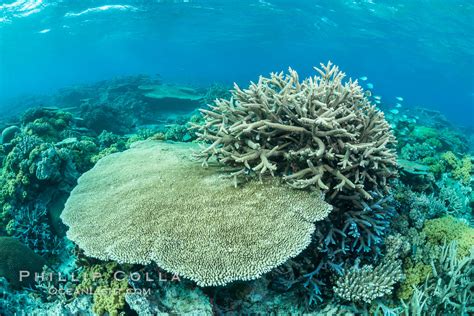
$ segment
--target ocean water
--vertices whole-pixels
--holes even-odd
[[[0,99],[4,100],[21,94],[50,92],[68,85],[91,82],[125,74],[159,74],[168,81],[204,85],[217,81],[228,83],[236,82],[245,84],[262,74],[294,68],[303,75],[311,75],[313,67],[330,60],[341,66],[348,75],[354,78],[366,76],[387,104],[395,102],[395,97],[402,96],[407,106],[421,106],[438,110],[458,124],[473,125],[474,83],[472,75],[474,49],[473,4],[469,1],[358,1],[342,0],[330,1],[166,1],[3,1],[0,29]]]
[[[183,0],[0,0],[0,315],[346,315],[472,315],[474,311],[474,85],[474,2],[469,0],[229,0],[217,1]]]

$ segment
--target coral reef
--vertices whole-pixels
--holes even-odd
[[[67,235],[83,249],[87,255],[104,260],[115,260],[119,262],[147,264],[153,261],[166,270],[190,278],[202,286],[222,285],[235,280],[247,280],[256,278],[299,253],[309,245],[314,228],[313,222],[324,219],[332,208],[321,199],[320,193],[294,190],[279,184],[274,179],[264,184],[253,181],[235,189],[231,180],[220,177],[218,165],[214,164],[205,169],[189,157],[197,145],[173,144],[152,141],[138,143],[128,151],[108,156],[99,161],[92,170],[82,175],[67,202],[61,217],[69,227]]]
[[[418,229],[422,228],[426,220],[441,216],[448,214],[448,210],[444,202],[442,201],[433,194],[427,194],[420,192],[416,192],[402,183],[398,183],[394,191],[395,198],[398,202],[398,210],[400,214],[405,214],[411,225]]]
[[[446,213],[456,217],[461,218],[469,222],[473,220],[472,216],[473,214],[472,196],[473,192],[473,188],[469,186],[462,185],[460,181],[454,181],[445,175],[442,179],[436,182],[436,190],[438,194],[438,199],[443,202],[446,208]]]
[[[81,108],[81,116],[84,120],[84,125],[88,128],[96,132],[96,133],[100,133],[105,130],[110,131],[116,133],[125,133],[133,129],[134,122],[131,121],[129,117],[124,114],[117,109],[109,105],[105,104],[100,106],[92,105],[83,105]]]
[[[205,104],[207,99],[226,95],[219,86],[214,87],[209,90],[162,83],[160,79],[144,75],[125,76],[86,85],[77,85],[62,89],[49,96],[33,96],[29,98],[25,98],[4,106],[7,111],[0,109],[2,116],[8,117],[19,114],[27,109],[36,107],[41,104],[46,105],[48,110],[71,112],[73,120],[80,124],[80,128],[85,128],[98,134],[105,130],[119,134],[135,133],[136,129],[148,125],[160,125],[175,113],[186,114]],[[33,128],[47,132],[49,127],[43,122],[37,122]],[[15,122],[13,117],[11,122]]]
[[[390,195],[383,197],[371,191],[372,201],[366,202],[363,201],[355,203],[355,207],[344,212],[333,212],[322,222],[317,224],[318,228],[317,233],[319,244],[323,246],[322,251],[327,253],[328,257],[335,258],[339,252],[345,253],[346,252],[357,253],[373,251],[375,253],[379,252],[379,247],[382,242],[385,235],[389,228],[391,218],[394,214],[393,201]]]
[[[207,90],[204,96],[203,100],[203,104],[208,105],[212,103],[217,99],[228,99],[231,97],[231,93],[229,92],[231,88],[229,85],[229,87],[223,84],[219,83],[213,83]]]
[[[0,246],[0,315],[109,315],[202,314],[231,315],[243,314],[348,315],[472,315],[473,209],[474,205],[472,155],[467,148],[471,131],[451,125],[440,113],[404,105],[383,115],[370,104],[369,91],[362,91],[355,81],[343,82],[342,73],[328,64],[318,76],[299,81],[295,72],[263,78],[248,88],[230,91],[222,85],[211,86],[207,91],[183,89],[146,76],[124,77],[61,90],[53,96],[25,98],[1,118],[2,141],[0,145],[0,245],[5,240],[17,246],[13,262],[4,260],[9,247]],[[94,167],[105,171],[105,162],[129,155],[120,153],[128,149],[144,151],[132,143],[142,140],[192,142],[198,137],[210,143],[203,160],[213,155],[225,164],[201,168],[198,161],[188,161],[189,149],[198,145],[159,143],[172,150],[151,152],[129,160],[99,178],[117,203],[90,205],[94,215],[80,219],[77,206],[73,221],[84,229],[71,228],[69,233],[83,248],[105,255],[99,258],[127,261],[129,256],[145,259],[139,264],[124,264],[94,259],[65,237],[67,228],[60,217],[68,197],[79,176]],[[4,271],[7,262],[18,268],[29,256],[38,259],[33,271],[52,274],[54,278],[19,284]],[[141,190],[129,190],[144,178],[156,184],[142,195],[150,201],[146,205],[133,196]],[[156,267],[164,256],[171,272],[188,267],[194,273],[188,281]],[[227,195],[227,199],[202,199],[202,193],[217,183],[226,185],[212,194]],[[225,212],[203,213],[194,201],[200,201]],[[321,203],[317,189],[322,188],[335,210]],[[281,185],[280,179],[306,190],[293,192]],[[111,199],[91,185],[87,185],[99,200]],[[395,175],[395,147],[400,178],[389,182]],[[132,277],[136,273],[153,278],[153,282]],[[338,178],[337,170],[353,183],[354,187]],[[74,193],[78,205],[89,197]],[[114,271],[123,271],[125,279],[115,280]],[[210,104],[200,115],[191,109]],[[229,266],[242,268],[244,259],[249,263],[237,274]],[[113,220],[113,212],[130,207],[130,213],[119,212]],[[237,189],[228,176],[236,172]],[[256,276],[272,268],[256,280],[237,281]],[[121,177],[126,185],[109,185]],[[228,192],[241,192],[238,198],[230,198]],[[18,118],[6,118],[27,108]],[[387,144],[376,144],[379,136],[387,140]],[[224,286],[210,286],[209,278]],[[224,275],[215,276],[224,264]],[[168,204],[156,213],[156,205]],[[196,256],[191,247],[203,250]],[[250,181],[256,175],[263,183]],[[304,218],[313,214],[319,221]],[[223,142],[212,147],[217,137]],[[158,237],[144,232],[158,231]],[[211,230],[217,225],[226,231]],[[109,241],[95,236],[111,236]],[[390,132],[384,119],[394,128]],[[229,214],[241,214],[237,220]]]
[[[297,73],[290,69],[288,74],[274,73],[269,78],[261,77],[247,89],[241,90],[236,84],[230,100],[216,100],[209,110],[205,109],[201,110],[206,121],[204,125],[195,126],[199,140],[212,144],[200,152],[200,156],[206,161],[211,157],[216,157],[220,162],[239,168],[233,175],[242,175],[254,173],[280,175],[293,186],[299,188],[314,186],[329,192],[328,199],[355,199],[354,195],[367,199],[371,199],[370,191],[377,191],[381,194],[387,191],[387,181],[396,175],[394,168],[396,164],[394,151],[395,139],[383,114],[370,103],[359,85],[351,80],[343,84],[345,74],[329,63],[318,70],[319,76],[308,78],[300,82]]]
[[[423,284],[430,275],[431,271],[431,266],[420,262],[414,265],[412,264],[408,266],[404,267],[405,279],[401,282],[399,290],[397,292],[397,296],[402,300],[406,300],[411,298],[414,293],[415,289],[421,284]]]
[[[0,231],[18,238],[38,253],[45,254],[54,252],[58,243],[54,235],[51,231],[51,227],[60,228],[57,220],[52,211],[62,207],[60,202],[63,196],[69,192],[75,184],[80,173],[92,165],[82,162],[86,152],[82,142],[75,139],[66,141],[61,134],[67,130],[73,130],[72,122],[64,123],[70,116],[66,113],[41,109],[31,109],[23,115],[21,132],[7,145],[3,145],[3,149],[6,155],[3,159],[0,180],[0,202],[2,209],[0,220],[3,224]],[[48,128],[40,129],[32,126],[45,126]]]
[[[463,157],[461,160],[457,159],[455,155],[451,152],[447,152],[442,156],[443,160],[447,162],[452,171],[453,178],[460,180],[463,184],[468,185],[471,181],[471,174],[474,172],[470,157],[468,156]]]
[[[430,167],[417,163],[413,161],[402,159],[398,159],[397,161],[402,171],[410,175],[426,175],[430,172]]]

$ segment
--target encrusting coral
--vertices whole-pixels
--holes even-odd
[[[396,162],[394,148],[396,141],[382,112],[376,109],[365,96],[363,91],[356,81],[343,82],[345,74],[329,62],[317,70],[320,75],[300,81],[297,72],[289,68],[289,73],[272,73],[270,78],[260,76],[257,83],[251,83],[248,89],[240,89],[236,84],[229,100],[219,99],[210,108],[201,110],[205,120],[205,125],[196,125],[198,139],[212,144],[200,152],[199,156],[205,161],[214,156],[221,162],[238,168],[234,176],[256,173],[262,174],[282,175],[288,183],[297,188],[315,186],[324,191],[329,191],[328,199],[333,200],[336,196],[352,200],[358,197],[371,200],[370,190],[383,194],[387,188],[387,180],[395,176]]]
[[[325,218],[331,210],[331,206],[323,201],[319,191],[294,190],[271,179],[262,183],[251,181],[235,189],[231,179],[220,176],[221,167],[212,162],[207,170],[190,157],[192,150],[199,148],[194,144],[172,144],[155,141],[146,141],[137,144],[127,151],[110,155],[100,160],[94,168],[82,175],[68,200],[61,216],[65,224],[69,226],[68,237],[79,245],[88,256],[125,263],[147,264],[153,261],[161,268],[196,281],[201,286],[222,285],[235,280],[250,280],[258,277],[300,253],[311,242],[311,235],[315,229],[314,222]]]

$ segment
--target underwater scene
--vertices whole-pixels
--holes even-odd
[[[237,0],[233,1],[187,0],[0,0],[0,315],[403,315],[474,315],[474,2],[467,0]]]

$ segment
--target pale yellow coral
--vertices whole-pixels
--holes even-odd
[[[301,252],[310,242],[315,227],[313,222],[325,218],[332,208],[324,202],[319,192],[300,191],[278,184],[275,179],[264,183],[250,182],[236,188],[231,180],[220,175],[220,168],[213,163],[206,169],[190,158],[191,149],[197,149],[195,144],[172,144],[155,141],[145,141],[124,152],[110,155],[100,160],[93,169],[83,175],[79,180],[78,186],[73,190],[62,214],[63,221],[69,226],[68,237],[79,245],[87,255],[101,259],[129,263],[147,264],[153,261],[166,270],[191,279],[203,286],[222,285],[235,280],[247,280],[256,278]]]
[[[426,235],[429,242],[438,245],[455,241],[457,242],[457,252],[461,258],[469,254],[470,249],[474,247],[474,228],[458,219],[451,216],[444,216],[444,217],[428,220],[425,223],[423,231]]]
[[[465,156],[460,162],[458,168],[456,168],[453,172],[453,176],[455,179],[459,179],[463,184],[467,185],[470,183],[471,179],[471,174],[473,171],[471,160],[470,156]]]
[[[464,185],[468,185],[471,180],[471,173],[473,172],[473,168],[470,156],[466,156],[459,160],[454,153],[449,151],[442,155],[442,161],[448,166],[451,171],[453,178],[461,181]]]

